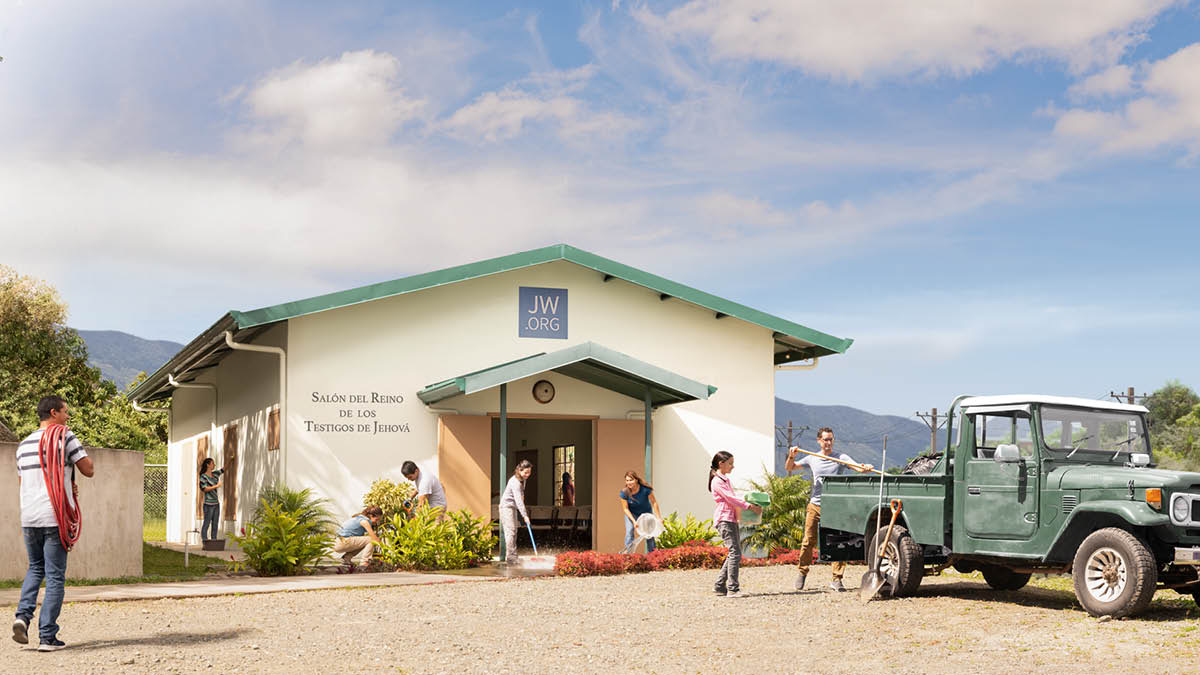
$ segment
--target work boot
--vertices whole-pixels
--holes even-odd
[[[801,573],[797,577],[795,581],[795,590],[799,591],[804,589],[806,581],[806,575]]]
[[[844,592],[847,590],[843,584],[842,579],[838,578],[833,580],[830,586],[831,589],[838,592]]]

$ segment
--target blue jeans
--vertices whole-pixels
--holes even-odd
[[[22,588],[16,616],[28,622],[32,621],[41,584],[44,578],[46,589],[39,618],[39,636],[43,643],[55,639],[59,629],[57,621],[63,602],[67,552],[60,539],[58,527],[23,527],[23,532],[29,562],[29,566]]]
[[[627,518],[624,519],[625,527],[625,547],[628,549],[637,538],[634,524]],[[649,538],[645,540],[647,554],[654,551],[656,547],[655,539]]]
[[[218,539],[218,533],[219,503],[217,504],[203,504],[203,522],[201,530],[202,539]],[[207,534],[211,525],[211,537]]]

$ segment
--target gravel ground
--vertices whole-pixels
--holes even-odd
[[[1156,601],[1147,614],[1135,620],[1101,621],[1085,615],[1069,592],[1033,588],[997,594],[978,581],[942,577],[925,580],[918,598],[861,603],[854,589],[865,568],[851,566],[846,577],[851,593],[828,593],[829,569],[814,567],[807,592],[793,592],[794,568],[742,569],[744,598],[728,599],[710,594],[714,570],[668,572],[589,579],[549,578],[484,581],[436,585],[110,603],[77,603],[63,608],[61,638],[72,646],[64,651],[46,654],[8,642],[0,662],[1,672],[214,672],[285,673],[402,672],[425,673],[611,672],[707,673],[825,672],[1087,672],[1110,671],[1158,673],[1195,672],[1200,662],[1200,611],[1191,603]],[[1179,597],[1164,590],[1160,599]]]

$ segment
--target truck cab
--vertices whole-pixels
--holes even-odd
[[[1041,395],[961,396],[952,404],[946,454],[922,462],[927,468],[883,477],[884,500],[901,499],[902,505],[891,539],[876,546],[880,523],[886,526],[891,512],[879,510],[879,476],[826,477],[822,501],[821,559],[873,560],[874,552],[883,550],[881,564],[893,595],[912,593],[926,573],[936,573],[949,566],[963,572],[980,571],[989,585],[999,590],[1019,590],[1034,573],[1072,573],[1077,599],[1093,615],[1127,616],[1143,610],[1159,587],[1200,596],[1200,474],[1157,469],[1152,462],[1145,407],[1104,401]]]

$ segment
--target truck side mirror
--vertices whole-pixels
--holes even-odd
[[[1134,467],[1143,467],[1148,466],[1150,462],[1150,458],[1149,454],[1143,453],[1131,453],[1128,465]]]
[[[995,462],[1010,463],[1020,461],[1020,451],[1017,445],[1013,444],[1001,444],[996,447],[993,458]]]

